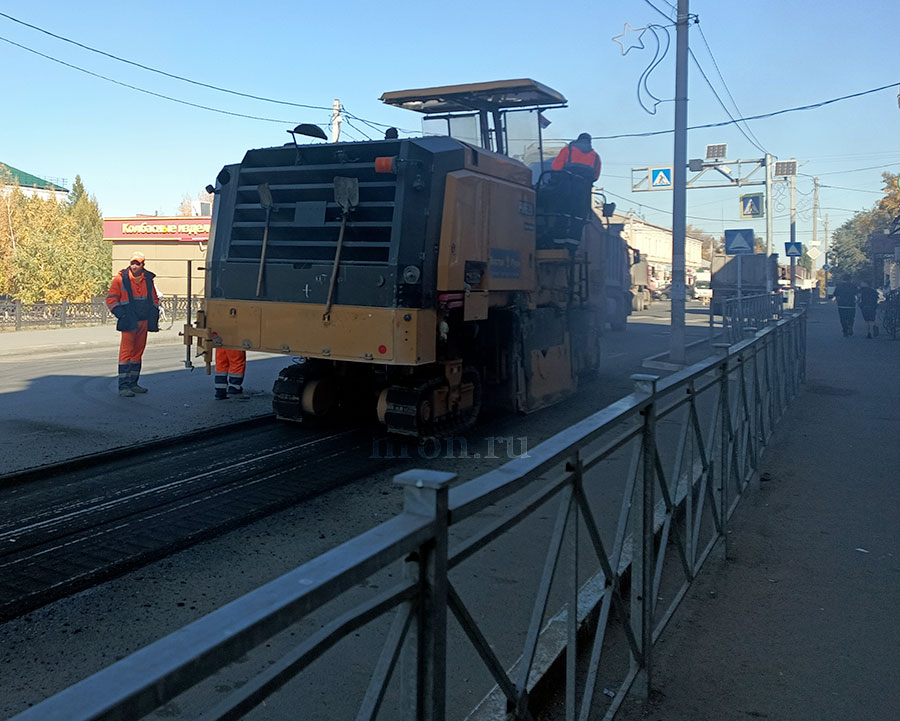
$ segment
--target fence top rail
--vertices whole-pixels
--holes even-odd
[[[450,490],[450,524],[457,523],[510,495],[554,466],[571,457],[576,449],[590,442],[614,425],[640,413],[652,399],[648,394],[636,392],[628,395],[546,440],[533,449],[529,449],[528,456],[514,459],[494,470]],[[708,374],[725,363],[730,367],[738,362],[750,348],[762,343],[772,333],[789,323],[804,311],[799,311],[768,326],[752,338],[744,339],[730,346],[727,355],[706,358],[659,381],[656,390],[656,397],[675,391]]]
[[[589,442],[612,426],[638,414],[649,403],[650,395],[643,393],[632,393],[551,437],[528,451],[528,455],[513,459],[502,466],[450,490],[450,523],[455,524],[473,515],[510,495],[554,466],[571,457],[574,449]]]
[[[141,717],[254,648],[264,641],[373,573],[416,549],[433,535],[434,519],[410,513],[403,513],[256,589],[104,669],[15,717],[15,721],[86,721],[90,719],[129,719]]]

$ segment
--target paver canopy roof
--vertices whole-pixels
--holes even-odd
[[[566,104],[566,99],[562,94],[542,84],[530,79],[516,79],[408,90],[385,92],[380,99],[384,103],[427,114],[466,112],[477,110],[496,110],[515,107],[530,107]]]

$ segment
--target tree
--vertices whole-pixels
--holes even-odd
[[[2,192],[3,221],[0,225],[0,292],[25,302],[85,301],[106,291],[109,281],[111,258],[111,246],[103,241],[102,220],[96,200],[86,192],[80,177],[76,177],[72,197],[61,203],[54,199],[26,196],[14,182]]]
[[[685,235],[688,237],[696,238],[701,240],[701,256],[703,260],[710,261],[715,253],[719,253],[724,246],[724,239],[718,239],[714,236],[688,224],[685,228]]]
[[[884,184],[883,195],[870,210],[856,212],[854,216],[837,228],[833,235],[829,255],[836,276],[848,274],[857,279],[868,279],[871,269],[868,239],[870,234],[880,233],[889,228],[892,221],[900,212],[900,189],[897,185],[898,176],[885,172],[882,176]]]

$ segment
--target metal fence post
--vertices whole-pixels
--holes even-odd
[[[448,508],[449,486],[457,478],[457,474],[416,469],[394,476],[394,482],[404,487],[404,513],[433,518],[433,537],[419,548],[413,571],[419,582],[419,598],[415,632],[415,655],[411,655],[412,650],[408,644],[403,653],[403,696],[411,702],[405,706],[415,713],[415,721],[445,721],[446,705],[448,563]]]
[[[720,405],[719,460],[718,487],[719,499],[720,531],[722,539],[721,554],[722,560],[727,560],[728,496],[728,477],[730,465],[728,455],[729,444],[731,440],[730,405],[728,387],[729,380],[728,357],[730,345],[726,343],[713,344],[714,353],[722,359],[719,369],[720,395],[719,401]]]
[[[646,700],[650,695],[652,679],[653,599],[654,554],[654,506],[656,467],[656,387],[660,376],[641,374],[635,374],[629,377],[634,383],[636,393],[647,394],[651,400],[643,411],[642,456],[642,479],[635,484],[631,510],[632,516],[630,526],[632,530],[631,621],[640,625],[634,635],[639,639],[641,656],[638,660],[640,673],[636,679],[638,696]]]

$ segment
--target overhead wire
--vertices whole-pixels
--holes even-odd
[[[689,54],[707,85],[726,114],[733,122],[735,126],[748,141],[755,147],[763,153],[769,152],[750,136],[733,116],[710,81],[692,50],[689,49]]]
[[[0,40],[14,46],[59,64],[108,82],[149,95],[184,105],[226,115],[248,119],[285,124],[289,124],[295,121],[257,116],[230,111],[184,100],[122,82],[50,56],[1,36]]]
[[[697,27],[710,58],[726,92],[732,103],[738,115],[743,115],[735,100],[712,52],[711,48],[703,31],[702,25],[698,22]],[[756,147],[765,153],[769,152],[763,146],[748,124],[745,122],[746,129],[752,138],[751,142]],[[696,58],[694,58],[695,63],[700,67]],[[702,74],[706,77],[701,67],[700,69]],[[729,117],[734,118],[729,112]]]
[[[25,22],[6,13],[0,12],[0,16],[9,20],[59,40],[114,60],[123,63],[172,79],[224,93],[256,100],[289,106],[310,109],[332,110],[330,107],[304,104],[274,99],[233,90],[191,79],[177,74],[171,73],[101,50],[52,32],[38,26]]]
[[[211,90],[249,99],[292,107],[317,110],[331,110],[331,107],[288,101],[239,91],[192,79],[175,73],[171,73],[88,45],[19,19],[1,11],[0,16],[53,38],[88,51],[131,66],[175,80]],[[199,104],[194,104],[118,81],[46,55],[25,46],[0,37],[0,39],[46,58],[97,77],[138,91],[156,95],[165,99],[219,112],[223,112],[253,119],[270,121],[274,119],[231,113]],[[380,125],[354,115],[348,113],[352,117],[368,124]],[[405,128],[403,132],[415,132]],[[392,126],[383,123],[384,128]]]
[[[842,96],[819,102],[750,116],[745,116],[734,120],[690,126],[687,130],[694,130],[726,126],[742,121],[762,119],[799,111],[815,109],[839,102],[863,96],[888,89],[898,87],[900,83],[895,82],[883,86]],[[606,140],[633,137],[649,137],[674,133],[674,129],[658,130],[639,133],[628,133],[609,135],[594,134],[593,138]]]

